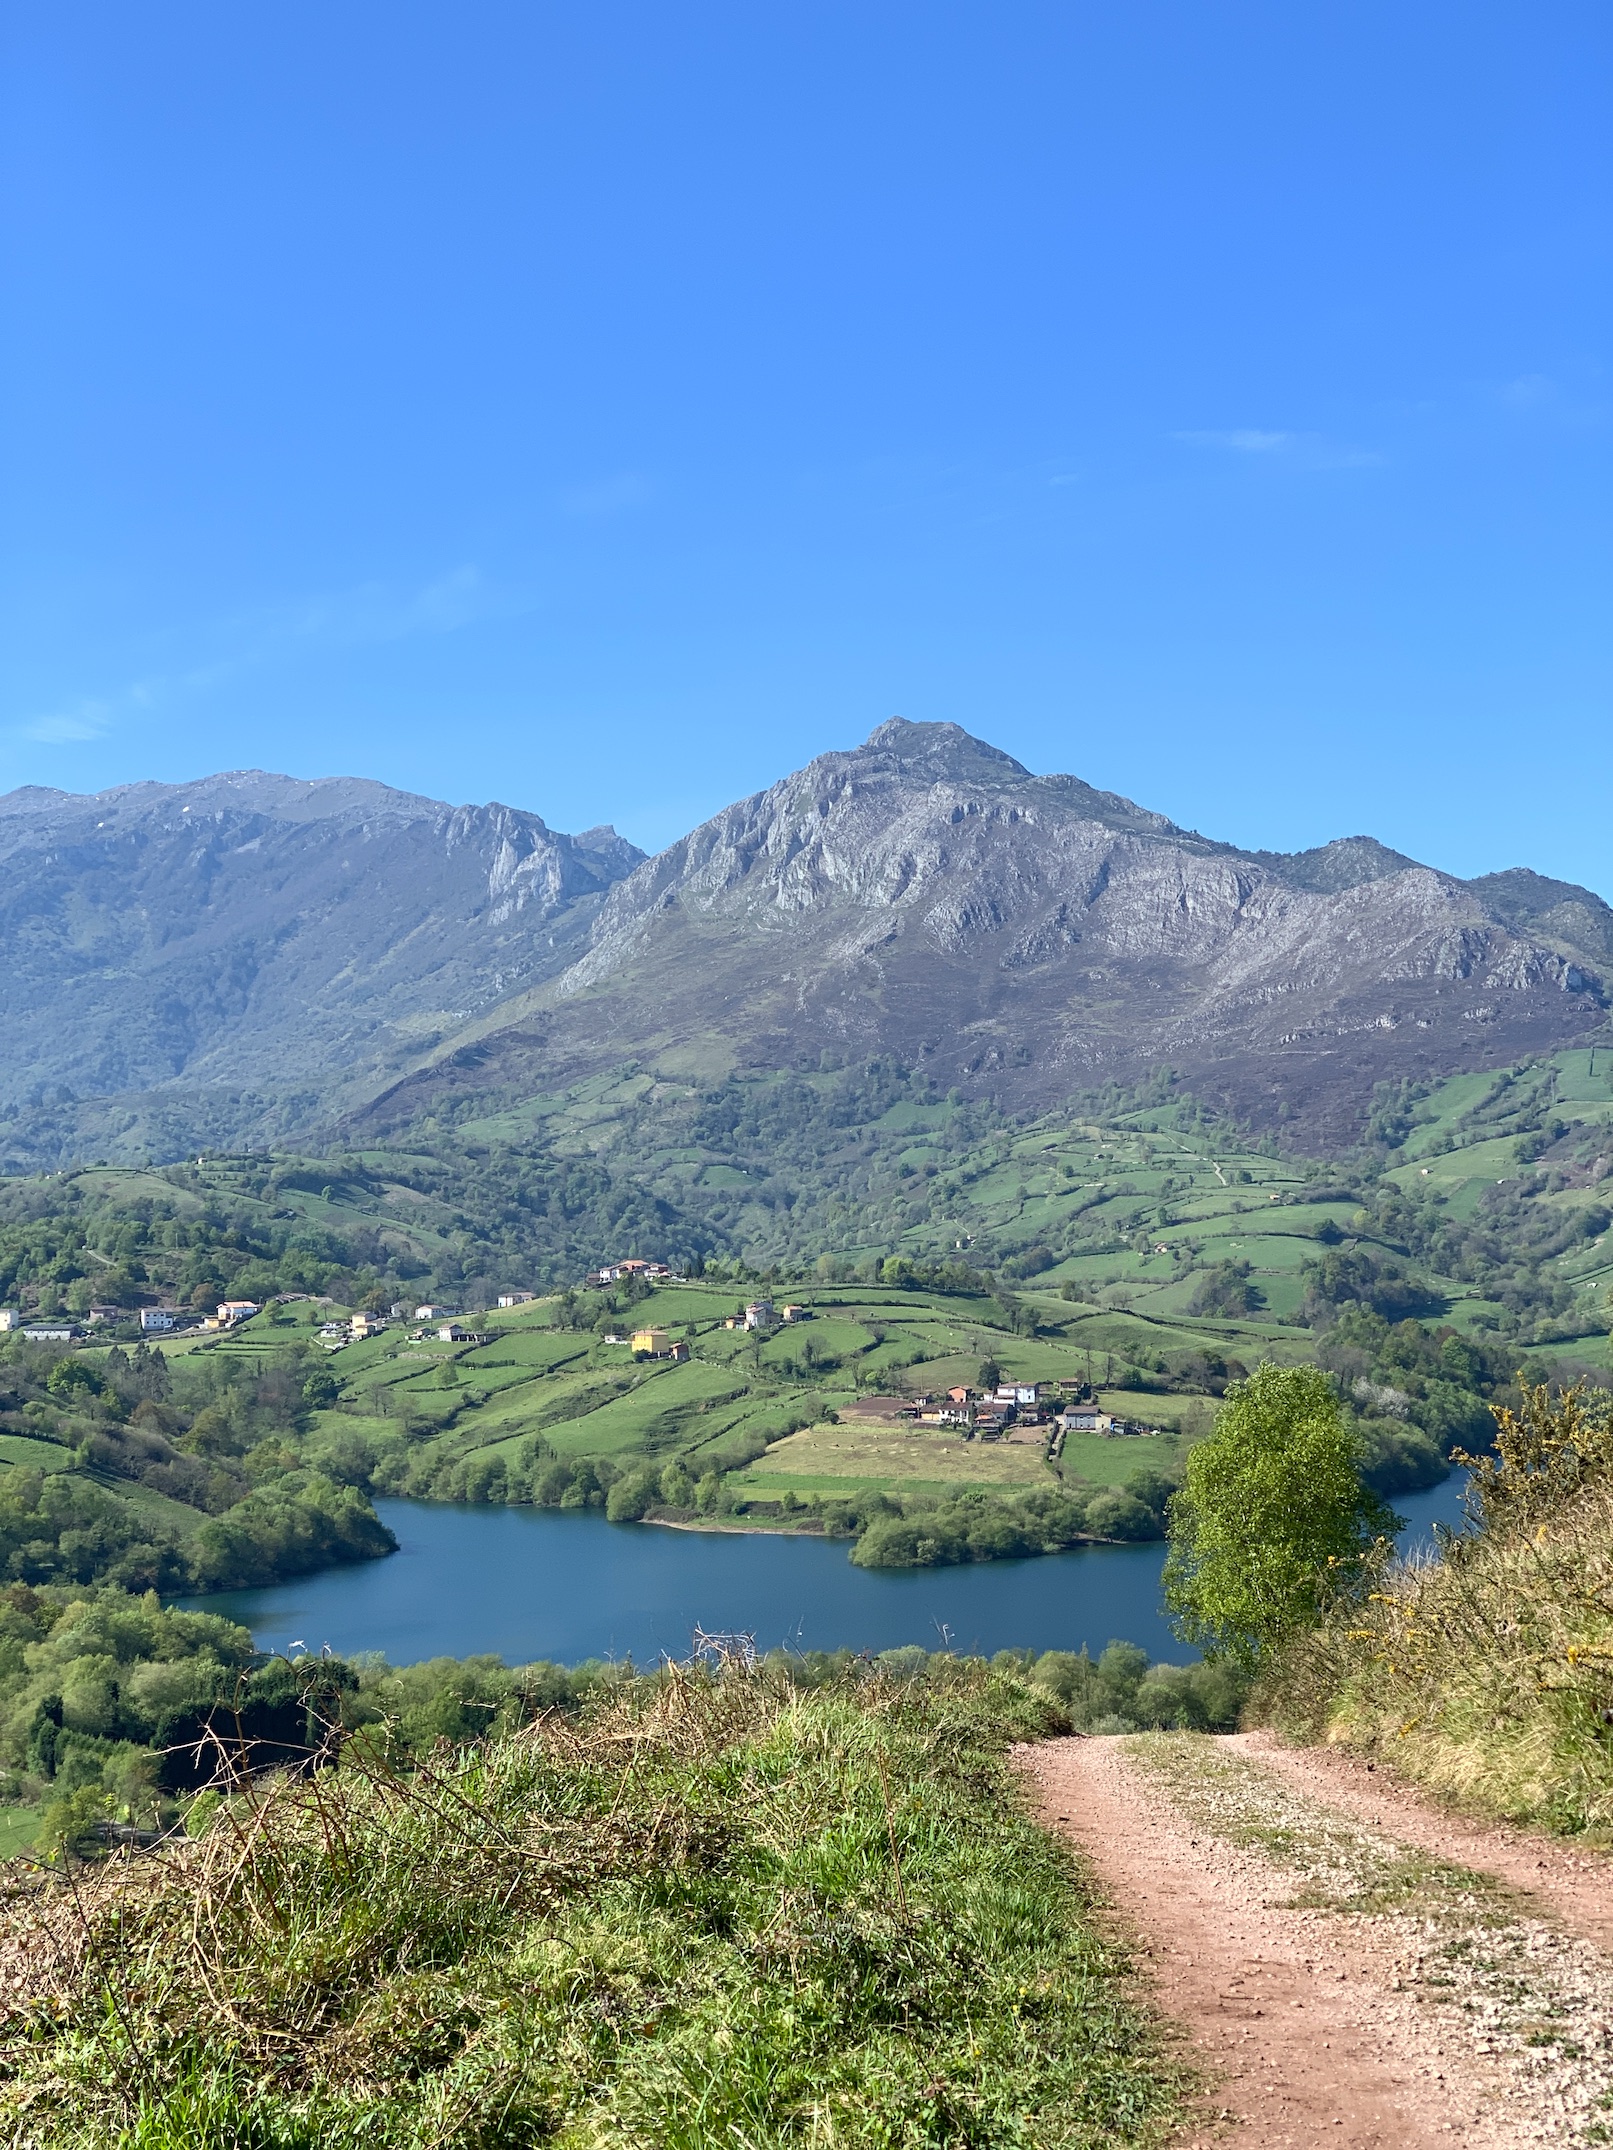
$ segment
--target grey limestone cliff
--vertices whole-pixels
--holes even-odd
[[[170,1140],[234,1139],[323,1119],[347,1099],[357,1100],[498,1001],[560,971],[574,956],[606,890],[644,856],[606,828],[575,837],[550,830],[538,816],[498,805],[456,808],[356,778],[311,783],[249,770],[175,786],[142,782],[86,798],[32,788],[0,798],[0,944],[5,1022],[0,1028],[0,1102],[23,1161],[52,1158],[54,1128],[64,1149],[146,1128],[155,1110]]]
[[[1168,1063],[1242,1113],[1296,1117],[1337,1133],[1363,1109],[1375,1080],[1499,1062],[1577,1038],[1604,1021],[1603,967],[1613,953],[1613,912],[1589,892],[1518,871],[1467,884],[1357,836],[1297,855],[1241,852],[1069,776],[1038,776],[954,726],[890,722],[854,751],[825,754],[760,794],[731,806],[622,880],[590,923],[588,948],[564,972],[497,1011],[395,1093],[383,1112],[407,1111],[444,1088],[560,1079],[633,1054],[669,1067],[781,1066],[890,1049],[933,1070],[937,1079],[1023,1106],[1047,1106],[1076,1088]]]

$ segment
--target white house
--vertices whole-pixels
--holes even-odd
[[[159,1307],[148,1307],[140,1309],[139,1324],[143,1332],[149,1333],[170,1331],[176,1327],[178,1318],[176,1310]]]
[[[498,1296],[497,1305],[500,1309],[514,1308],[532,1302],[536,1296],[533,1292],[523,1290],[503,1293]]]

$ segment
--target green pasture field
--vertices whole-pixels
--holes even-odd
[[[57,1443],[35,1439],[21,1434],[0,1434],[0,1462],[17,1467],[31,1469],[47,1474],[73,1470],[77,1467],[74,1451]]]
[[[1517,1140],[1512,1137],[1492,1137],[1443,1154],[1426,1157],[1426,1162],[1411,1162],[1394,1168],[1384,1176],[1403,1185],[1415,1178],[1431,1181],[1436,1190],[1462,1183],[1476,1177],[1492,1184],[1518,1172]]]
[[[1182,1434],[1192,1440],[1203,1438],[1212,1430],[1219,1407],[1218,1398],[1197,1395],[1162,1395],[1145,1391],[1103,1387],[1097,1393],[1103,1409],[1150,1426],[1174,1431],[1178,1426]],[[1125,1437],[1127,1445],[1135,1445],[1137,1437]]]
[[[1300,1364],[1313,1358],[1317,1333],[1299,1323],[1309,1266],[1335,1242],[1409,1269],[1448,1295],[1451,1323],[1476,1330],[1495,1324],[1482,1286],[1437,1275],[1411,1242],[1395,1247],[1372,1232],[1394,1231],[1396,1211],[1381,1205],[1373,1221],[1375,1176],[1455,1220],[1471,1219],[1498,1182],[1516,1179],[1521,1136],[1539,1131],[1543,1097],[1567,1119],[1613,1117],[1613,1051],[1587,1049],[1436,1086],[1398,1109],[1412,1130],[1402,1149],[1324,1164],[1267,1151],[1187,1105],[1166,1102],[1099,1123],[1086,1107],[1016,1127],[940,1101],[892,1105],[870,1128],[884,1140],[885,1191],[850,1229],[868,1232],[873,1256],[908,1253],[918,1264],[961,1258],[996,1274],[976,1295],[847,1280],[865,1251],[848,1243],[844,1209],[814,1271],[780,1260],[780,1275],[765,1287],[755,1279],[772,1255],[746,1250],[750,1279],[715,1275],[666,1285],[612,1310],[623,1332],[653,1324],[689,1340],[693,1359],[683,1366],[637,1362],[593,1333],[594,1311],[607,1303],[584,1298],[585,1327],[559,1328],[572,1315],[556,1293],[511,1310],[465,1311],[485,1345],[412,1342],[400,1326],[325,1360],[342,1390],[336,1417],[396,1434],[402,1421],[423,1449],[511,1448],[539,1434],[557,1455],[578,1458],[716,1454],[760,1434],[770,1453],[752,1465],[735,1490],[783,1479],[916,1482],[913,1461],[892,1462],[837,1448],[832,1469],[808,1469],[804,1460],[826,1413],[856,1394],[976,1384],[984,1360],[1014,1379],[1091,1380],[1126,1414],[1181,1429],[1168,1437],[1170,1465],[1142,1444],[1073,1437],[1065,1455],[1074,1475],[1103,1483],[1147,1465],[1171,1468],[1213,1422],[1215,1402],[1206,1395],[1155,1392],[1149,1382],[1171,1373],[1202,1382],[1199,1357]],[[459,1132],[483,1140],[544,1141],[558,1156],[606,1157],[617,1140],[632,1141],[634,1174],[672,1200],[726,1183],[730,1234],[773,1227],[769,1175],[787,1177],[736,1136],[733,1156],[657,1105],[697,1072],[666,1067],[594,1077],[565,1093],[539,1096]],[[466,1257],[470,1227],[447,1204],[388,1177],[409,1157],[375,1150],[359,1160],[371,1177],[333,1161],[281,1173],[274,1199],[311,1223],[362,1211],[387,1232],[403,1229],[429,1260],[455,1247],[459,1277],[476,1273]],[[1530,1348],[1538,1358],[1568,1350],[1567,1328],[1583,1322],[1573,1355],[1600,1365],[1595,1330],[1613,1281],[1613,1237],[1606,1248],[1585,1241],[1564,1254],[1549,1273],[1573,1288],[1570,1314],[1552,1313],[1560,1340]],[[276,1308],[227,1336],[179,1339],[158,1348],[204,1352],[247,1369],[343,1310],[313,1303]],[[1218,1262],[1247,1262],[1262,1303],[1247,1319],[1192,1312],[1205,1270]],[[800,1302],[813,1317],[760,1338],[722,1326],[737,1307],[765,1290],[777,1303]],[[1573,1216],[1607,1189],[1542,1172],[1526,1192],[1535,1214]],[[198,1186],[252,1207],[251,1173],[211,1162]],[[122,1175],[128,1191],[176,1201],[175,1184],[161,1175]],[[954,1443],[977,1473],[990,1449]],[[924,1482],[954,1482],[951,1468],[927,1467]],[[454,1287],[434,1284],[429,1295],[465,1305]]]
[[[738,1488],[776,1481],[786,1487],[805,1477],[850,1488],[907,1485],[987,1486],[997,1489],[1055,1485],[1056,1477],[1046,1462],[1041,1444],[965,1441],[950,1431],[848,1424],[815,1426],[792,1434],[771,1447],[765,1460],[730,1481]]]
[[[43,1815],[42,1807],[0,1806],[0,1860],[8,1860],[30,1850],[36,1840]]]
[[[104,1490],[150,1518],[153,1523],[162,1523],[182,1535],[196,1530],[208,1520],[207,1515],[198,1509],[177,1501],[149,1487],[120,1478],[110,1478],[91,1471],[89,1475]]]
[[[1066,1436],[1060,1461],[1066,1477],[1097,1485],[1114,1486],[1123,1484],[1133,1473],[1143,1469],[1155,1470],[1168,1477],[1178,1474],[1190,1440],[1168,1436],[1106,1437],[1094,1434],[1073,1433]]]

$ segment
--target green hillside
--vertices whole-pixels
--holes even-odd
[[[1375,1481],[1390,1492],[1437,1478],[1452,1444],[1481,1445],[1518,1369],[1595,1373],[1608,1367],[1613,1055],[1590,1049],[1377,1100],[1367,1146],[1327,1165],[1252,1142],[1159,1076],[1145,1094],[1106,1095],[1028,1122],[939,1096],[889,1062],[691,1087],[632,1071],[484,1118],[415,1129],[415,1147],[326,1158],[222,1157],[141,1173],[100,1167],[0,1188],[0,1294],[30,1311],[112,1309],[69,1357],[93,1370],[109,1351],[134,1351],[138,1305],[251,1297],[267,1310],[236,1332],[176,1336],[142,1358],[179,1376],[190,1414],[148,1430],[151,1455],[123,1429],[139,1401],[124,1375],[74,1406],[109,1423],[65,1432],[43,1387],[62,1346],[4,1346],[35,1385],[0,1428],[0,1468],[113,1501],[123,1542],[176,1549],[233,1500],[259,1519],[293,1480],[342,1494],[614,1504],[612,1512],[856,1534],[926,1511],[933,1558],[1154,1532],[1186,1443],[1206,1432],[1225,1384],[1263,1359],[1321,1363],[1356,1414]],[[1080,1382],[1151,1432],[1119,1440],[968,1442],[953,1433],[857,1424],[858,1397],[975,1384],[988,1360],[1009,1378]],[[443,1343],[396,1320],[376,1338],[327,1353],[316,1332],[335,1314],[444,1299],[471,1312],[486,1343]],[[273,1439],[245,1413],[224,1454],[196,1458],[190,1421],[215,1393],[272,1396]],[[626,1254],[671,1257],[689,1273],[652,1297],[580,1288],[587,1267]],[[762,1340],[723,1327],[743,1298],[762,1287],[800,1302],[810,1318]],[[664,1323],[689,1350],[687,1363],[640,1363],[603,1333],[630,1323]],[[498,1288],[537,1289],[534,1304],[489,1315]]]

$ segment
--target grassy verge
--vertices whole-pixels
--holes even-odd
[[[1475,1470],[1476,1515],[1472,1527],[1444,1542],[1438,1557],[1390,1567],[1377,1591],[1295,1646],[1265,1681],[1253,1707],[1289,1737],[1330,1740],[1384,1756],[1398,1771],[1473,1809],[1613,1840],[1613,1395],[1595,1391],[1555,1397],[1543,1386],[1527,1393],[1521,1413],[1502,1413],[1497,1456]]]
[[[8,1910],[2,1964],[8,2006],[0,2142],[36,2150],[392,2150],[526,2144],[707,2146],[1156,2143],[1180,2115],[1182,2084],[1130,1989],[1127,1965],[1096,1927],[1078,1870],[1024,1815],[1002,1749],[1055,1723],[1053,1704],[1001,1670],[943,1663],[914,1679],[862,1668],[806,1692],[778,1673],[676,1671],[611,1684],[574,1717],[553,1713],[499,1739],[391,1767],[380,1731],[352,1744],[341,1770],[232,1801],[188,1848],[17,1896]]]

